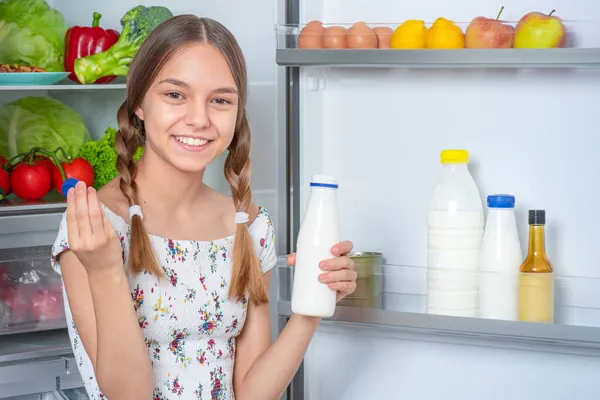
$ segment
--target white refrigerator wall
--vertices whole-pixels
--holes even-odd
[[[595,185],[600,177],[600,162],[598,158],[600,115],[596,109],[600,96],[600,71],[538,70],[420,70],[351,68],[301,69],[301,209],[303,213],[308,197],[308,184],[312,174],[332,174],[340,180],[339,199],[342,236],[353,241],[357,250],[383,252],[387,275],[384,287],[394,301],[385,305],[390,309],[423,308],[405,303],[409,299],[421,304],[425,296],[426,236],[426,211],[431,190],[440,171],[439,154],[444,148],[466,148],[472,155],[469,168],[477,182],[483,201],[490,193],[511,193],[516,195],[518,224],[523,253],[527,251],[527,209],[540,208],[547,211],[547,250],[557,275],[564,276],[557,290],[557,322],[600,327],[600,264],[591,254],[600,241],[598,228],[600,191]],[[594,376],[600,369],[600,359],[522,351],[476,347],[439,337],[432,343],[422,336],[390,335],[366,329],[348,329],[321,325],[312,343],[305,360],[307,399],[427,399],[455,397],[467,400],[485,398],[530,399],[591,399],[600,387]],[[479,14],[494,18],[502,4],[505,8],[502,18],[513,22],[529,11],[551,12],[567,20],[587,20],[583,24],[569,23],[569,27],[582,30],[577,38],[580,47],[600,47],[596,18],[600,20],[600,3],[594,0],[563,2],[508,0],[501,3],[466,1],[447,2],[439,0],[410,1],[308,0],[301,2],[301,24],[317,19],[325,23],[352,23],[360,20],[398,25],[406,19],[422,19],[431,23],[439,16],[466,23]]]

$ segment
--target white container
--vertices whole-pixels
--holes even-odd
[[[477,274],[479,269],[480,253],[484,231],[484,221],[482,200],[477,187],[467,168],[469,156],[467,150],[444,150],[441,154],[442,171],[431,196],[427,217],[428,236],[427,313],[474,317],[478,317],[478,281]]]
[[[331,251],[332,246],[340,242],[340,235],[337,196],[338,185],[336,179],[326,176],[314,175],[310,184],[311,191],[308,203],[298,236],[291,306],[293,313],[302,315],[325,318],[330,317],[334,314],[336,306],[336,292],[328,287],[326,283],[320,283],[318,276],[326,271],[320,270],[319,263],[323,260],[333,258]]]
[[[510,320],[517,320],[518,282],[519,268],[523,260],[522,251],[520,246],[514,209],[515,205],[515,198],[511,195],[491,195],[487,197],[488,213],[481,253],[479,284],[479,317],[484,318]]]

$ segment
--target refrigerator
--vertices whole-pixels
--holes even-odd
[[[293,252],[309,193],[309,181],[315,173],[337,177],[342,238],[353,241],[355,251],[383,255],[370,305],[349,299],[339,304],[333,317],[321,321],[300,368],[283,397],[288,400],[417,399],[596,399],[600,386],[596,378],[600,369],[600,266],[594,254],[598,238],[600,191],[595,188],[600,162],[596,155],[600,82],[600,4],[591,0],[574,0],[568,3],[506,0],[502,3],[428,0],[416,2],[337,0],[261,0],[230,3],[183,0],[167,3],[174,14],[191,13],[215,18],[231,29],[243,48],[249,71],[249,112],[253,133],[253,201],[267,207],[275,222],[280,263],[274,271],[270,297],[273,341],[291,316],[292,267],[286,265],[286,254]],[[542,324],[425,314],[427,263],[426,213],[429,197],[439,172],[439,156],[442,149],[468,149],[471,158],[469,166],[483,198],[492,192],[516,195],[516,212],[522,252],[527,253],[527,210],[544,209],[547,214],[546,250],[555,268],[555,324]],[[456,21],[463,31],[476,15],[494,18],[503,5],[502,18],[514,25],[526,13],[537,11],[562,17],[570,35],[568,49],[515,49],[470,50],[298,49],[300,30],[311,21],[347,28],[359,21],[395,29],[407,19],[424,20],[428,28],[439,16]],[[86,399],[63,319],[28,321],[0,328],[0,399]],[[58,197],[39,203],[6,202],[0,205],[0,263],[13,273],[42,275],[45,282],[54,282],[48,258],[65,205]],[[100,138],[108,126],[116,127],[115,112],[126,95],[123,78],[104,85],[77,85],[65,80],[54,85],[0,86],[0,105],[28,96],[48,96],[65,103],[81,115],[93,138]],[[164,1],[79,2],[51,0],[47,3],[62,13],[69,25],[90,25],[93,11],[102,13],[101,27],[120,29],[119,21],[124,12],[136,5],[165,5]],[[227,194],[222,159],[207,170],[206,183]]]
[[[373,307],[338,305],[334,317],[321,321],[290,391],[291,399],[525,399],[593,399],[598,397],[600,304],[598,300],[600,266],[591,255],[598,244],[598,160],[597,156],[599,116],[595,105],[600,97],[600,35],[598,29],[599,3],[586,0],[556,3],[541,1],[480,2],[463,0],[448,2],[436,0],[414,1],[303,0],[290,1],[278,26],[276,60],[286,95],[291,251],[310,195],[310,177],[319,173],[339,179],[338,200],[342,237],[353,241],[355,251],[382,253],[381,286],[369,286],[372,298],[383,296],[382,304],[372,301]],[[427,211],[433,187],[441,173],[440,152],[446,149],[468,149],[469,167],[484,203],[488,194],[507,193],[516,196],[516,218],[523,257],[528,251],[528,210],[546,210],[546,251],[554,267],[554,324],[436,315],[426,313],[428,252],[427,247]],[[423,20],[429,30],[438,17],[454,21],[463,33],[476,16],[494,19],[503,5],[501,19],[514,28],[522,17],[531,12],[560,16],[568,33],[566,48],[524,49],[360,49],[344,48],[300,48],[300,34],[311,21],[320,21],[326,28],[337,26],[348,28],[361,21],[372,27],[389,27],[393,32],[406,20]],[[293,268],[281,267],[278,313],[282,320],[290,316]]]

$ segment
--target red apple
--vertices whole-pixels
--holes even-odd
[[[503,6],[495,20],[481,16],[474,18],[466,29],[465,40],[465,48],[513,48],[514,28],[510,25],[504,24],[499,18],[504,8]]]
[[[561,48],[566,46],[568,34],[565,26],[560,18],[552,15],[556,10],[552,10],[548,15],[537,12],[531,12],[523,16],[518,23],[515,29],[514,48]]]

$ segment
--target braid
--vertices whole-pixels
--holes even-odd
[[[118,155],[116,163],[116,168],[120,176],[119,188],[128,201],[129,206],[138,205],[137,186],[135,182],[136,170],[136,165],[132,158],[139,147],[141,138],[140,129],[144,129],[143,128],[140,120],[136,121],[137,129],[132,125],[131,120],[135,118],[137,120],[136,115],[130,116],[127,105],[127,100],[120,107],[117,114],[119,129],[115,139],[115,143]],[[161,277],[163,273],[158,264],[155,256],[148,236],[145,229],[142,219],[139,215],[134,215],[131,222],[130,265],[131,271],[135,273],[146,271]]]
[[[240,301],[245,295],[246,290],[248,290],[250,299],[253,303],[258,305],[268,302],[268,297],[266,293],[258,259],[254,247],[253,241],[247,224],[237,224],[233,253],[233,268],[229,296]],[[251,188],[250,129],[244,109],[234,137],[229,148],[230,152],[225,162],[225,176],[231,187],[234,204],[237,212],[248,212],[252,198]]]

